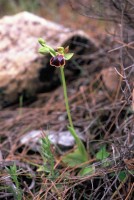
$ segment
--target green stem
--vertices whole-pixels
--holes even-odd
[[[71,116],[69,105],[67,93],[67,89],[66,84],[64,72],[64,66],[61,66],[60,68],[61,74],[62,82],[64,93],[65,102],[66,108],[67,113],[70,126],[70,127],[74,128]]]
[[[88,161],[88,155],[84,145],[80,139],[79,138],[75,131],[72,120],[69,106],[68,98],[67,94],[67,90],[65,78],[64,71],[64,66],[62,66],[61,68],[60,66],[61,76],[62,82],[64,93],[65,102],[67,114],[68,116],[69,123],[70,127],[69,125],[68,129],[74,138],[78,147],[80,154],[81,158],[82,156],[83,162]]]

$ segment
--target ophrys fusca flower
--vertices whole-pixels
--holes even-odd
[[[66,60],[68,60],[72,58],[73,54],[74,53],[68,53],[69,49],[68,45],[66,48],[62,47],[58,47],[55,51],[53,48],[46,44],[46,42],[41,38],[38,40],[42,47],[40,49],[39,47],[39,52],[43,54],[45,54],[49,53],[52,57],[50,60],[50,64],[51,66],[60,67],[64,67],[66,63]]]

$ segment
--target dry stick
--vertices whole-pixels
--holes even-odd
[[[25,192],[29,192],[30,196],[31,194],[32,199],[34,199],[34,195],[31,191],[26,182],[24,180],[24,184],[25,186],[27,191]]]
[[[118,194],[119,191],[127,180],[128,178],[127,176],[120,184],[117,189],[113,194],[111,198],[111,200],[115,198],[114,197]]]
[[[134,113],[134,84],[133,82],[133,86],[132,99],[132,110]]]
[[[47,188],[46,192],[41,196],[41,200],[44,196],[44,199],[48,200],[47,199],[47,195],[52,188],[54,187],[54,188],[57,193],[58,197],[60,197],[61,196],[58,190],[55,185],[56,181],[55,183],[51,181],[51,184],[49,188]],[[47,180],[47,179],[46,178],[46,180]]]
[[[108,53],[118,50],[122,48],[127,47],[133,49],[134,49],[134,47],[129,45],[133,45],[134,43],[134,42],[131,42],[127,44],[123,42],[119,41],[117,42],[123,44],[122,46],[114,48],[114,49],[108,51]]]
[[[124,199],[127,200],[128,200],[128,199],[130,195],[133,191],[134,183],[133,183],[131,188],[126,198]]]
[[[104,139],[106,139],[108,134],[109,133],[112,127],[118,118],[120,113],[121,113],[122,110],[125,106],[126,102],[125,102],[119,111],[119,112],[116,116],[116,117],[111,124],[111,125],[108,130],[107,133],[107,135],[104,136]]]

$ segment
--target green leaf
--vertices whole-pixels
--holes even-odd
[[[124,171],[120,171],[118,175],[119,180],[122,181],[127,177],[126,172]]]
[[[84,145],[81,140],[76,133],[74,129],[74,128],[68,126],[68,128],[70,132],[74,138],[76,143],[79,150],[80,155],[83,157],[84,162],[88,161],[88,154]]]
[[[82,155],[78,148],[74,150],[74,152],[68,154],[62,157],[62,161],[68,165],[68,166],[73,167],[77,165],[81,164],[85,162],[85,160],[84,160]]]
[[[46,47],[43,47],[39,48],[39,53],[44,54],[49,53],[50,52],[48,48]]]
[[[46,44],[47,43],[43,40],[45,39],[39,38],[38,41],[41,45],[41,46],[45,46]]]
[[[38,167],[37,172],[43,172],[44,170],[44,166],[39,166],[39,169]]]
[[[106,145],[105,145],[101,147],[99,151],[96,155],[96,159],[101,160],[106,159],[109,155],[109,154],[106,149]]]
[[[38,167],[37,172],[40,172],[51,173],[51,169],[50,166],[44,165],[43,166],[39,166],[39,169]]]
[[[74,54],[75,53],[66,53],[68,54],[64,54],[65,61],[66,60],[70,60]]]
[[[88,167],[82,168],[79,173],[79,175],[83,176],[88,175],[95,173],[95,167],[94,166],[90,166]]]

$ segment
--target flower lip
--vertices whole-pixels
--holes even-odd
[[[65,65],[65,59],[63,55],[62,54],[58,54],[57,56],[51,58],[50,60],[50,64],[51,66],[60,67]]]

